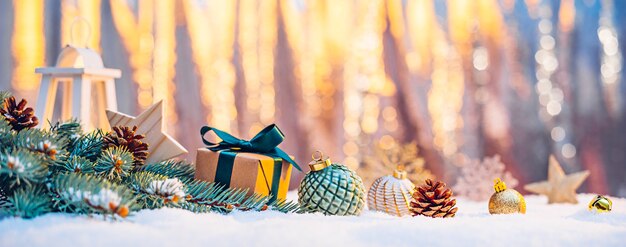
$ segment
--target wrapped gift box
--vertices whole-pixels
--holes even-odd
[[[237,152],[230,150],[212,151],[205,148],[198,149],[196,160],[196,169],[195,178],[212,182],[216,182],[231,188],[245,188],[249,189],[248,194],[272,195],[273,198],[281,200],[286,198],[292,169],[292,165],[286,161],[282,159],[254,153],[244,152]]]

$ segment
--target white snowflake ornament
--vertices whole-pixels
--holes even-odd
[[[461,173],[452,189],[458,196],[467,198],[474,201],[487,201],[493,193],[493,180],[500,177],[511,189],[518,185],[518,181],[512,176],[510,172],[505,171],[505,165],[502,163],[499,154],[492,157],[487,157],[481,162],[480,160],[468,159],[461,165]]]

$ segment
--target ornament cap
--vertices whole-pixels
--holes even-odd
[[[324,156],[324,155],[320,150],[316,151],[312,154],[312,159],[313,159],[309,164],[311,171],[319,171],[331,165],[332,164],[328,156]]]
[[[494,181],[494,189],[496,193],[501,192],[507,189],[506,185],[500,178],[496,178]]]
[[[601,213],[608,212],[610,212],[612,208],[612,201],[607,197],[600,195],[598,195],[592,199],[589,204],[589,210],[594,211],[594,210]]]
[[[403,170],[397,169],[393,171],[393,177],[399,179],[404,180],[402,179],[407,179],[407,172]]]

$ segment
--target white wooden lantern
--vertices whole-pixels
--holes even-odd
[[[109,129],[105,109],[116,111],[117,107],[115,87],[115,78],[120,78],[121,70],[105,68],[99,54],[92,49],[66,45],[58,56],[55,67],[36,68],[35,72],[42,75],[40,89],[36,111],[36,115],[41,118],[40,127],[45,128],[49,125],[48,120],[52,120],[58,86],[62,84],[63,94],[61,105],[60,120],[67,120],[73,117],[78,118],[86,129],[100,128]]]

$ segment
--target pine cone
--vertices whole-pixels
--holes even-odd
[[[412,195],[413,199],[410,204],[410,209],[413,215],[413,216],[422,215],[435,218],[448,217],[454,217],[458,209],[459,208],[454,207],[456,204],[456,200],[450,198],[452,195],[452,191],[448,188],[446,188],[446,184],[440,181],[434,182],[430,179],[426,179],[425,185],[418,187]]]
[[[125,126],[116,126],[112,127],[113,131],[108,133],[104,138],[104,148],[115,147],[124,147],[133,154],[134,161],[134,165],[137,167],[143,165],[147,157],[148,153],[148,144],[141,141],[145,136],[143,135],[136,135],[137,126],[133,126],[132,128]]]
[[[38,118],[34,114],[34,110],[30,107],[26,107],[27,102],[24,98],[17,105],[16,102],[15,97],[12,96],[5,99],[0,109],[0,114],[2,114],[12,127],[16,131],[21,131],[22,129],[34,127],[38,125]]]

